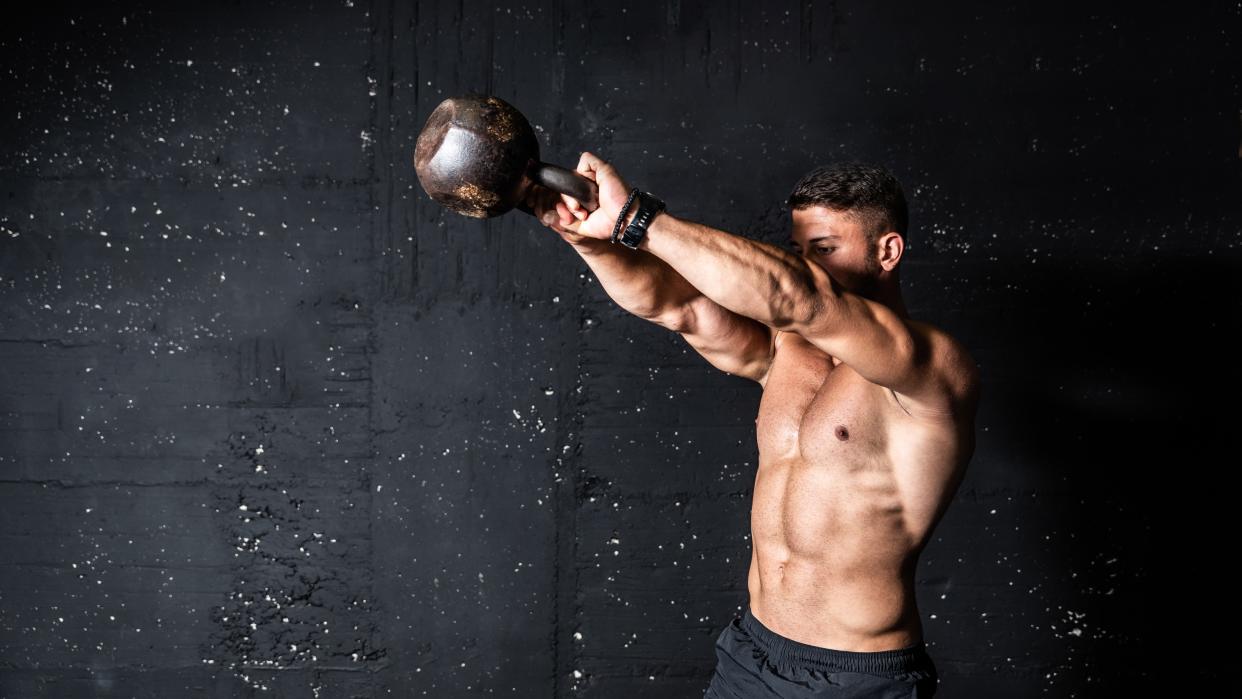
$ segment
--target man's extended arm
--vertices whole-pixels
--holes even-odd
[[[702,294],[681,275],[661,259],[645,251],[624,249],[607,241],[586,238],[571,245],[592,270],[608,295],[625,310],[641,318],[652,320],[666,318]]]
[[[763,383],[773,352],[773,336],[763,324],[723,308],[704,295],[664,261],[646,251],[632,249],[603,240],[578,234],[566,227],[574,219],[563,204],[553,205],[559,199],[556,194],[537,188],[525,209],[567,241],[590,267],[608,295],[621,307],[633,314],[679,333],[698,352],[718,369]]]
[[[793,332],[831,356],[839,359],[869,381],[903,393],[934,393],[927,334],[917,335],[906,321],[887,305],[844,290],[822,267],[772,245],[737,236],[661,212],[654,216],[638,249],[652,254],[667,263],[706,298],[721,308],[771,328]],[[599,207],[588,214],[574,198],[564,195],[558,209],[567,206],[579,220],[567,227],[575,233],[607,242],[626,203],[627,185],[613,166],[589,152],[582,153],[578,171],[590,172],[599,186]],[[633,220],[636,210],[625,210],[626,223]]]
[[[843,290],[822,267],[775,246],[708,227],[664,212],[654,218],[637,251],[647,251],[666,262],[704,295],[725,308],[780,330],[793,332],[842,361],[870,381],[904,393],[918,393],[927,387],[927,350],[900,316],[889,307]]]
[[[809,264],[796,255],[773,245],[735,235],[665,213],[656,216],[636,252],[647,252],[666,262],[695,288],[727,309],[778,329],[786,329],[824,307],[829,298],[817,303],[814,275]]]
[[[671,315],[702,294],[661,259],[645,251],[629,249],[606,241],[577,234],[563,225],[573,221],[567,211],[559,211],[555,203],[561,200],[556,193],[541,187],[536,187],[527,202],[527,210],[545,225],[558,233],[586,262],[609,296],[625,310],[641,318],[655,321]]]

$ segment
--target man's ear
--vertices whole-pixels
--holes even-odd
[[[904,241],[901,235],[895,231],[891,231],[882,235],[878,242],[880,250],[880,265],[884,270],[891,271],[896,267],[904,252]]]

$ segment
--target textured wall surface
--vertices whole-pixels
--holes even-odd
[[[1241,9],[1236,2],[1138,10],[1079,3],[682,2],[485,4],[342,1],[37,5],[40,14],[7,17],[0,32],[0,647],[0,697],[700,696],[714,667],[714,637],[745,606],[757,384],[715,371],[678,336],[619,310],[564,241],[519,212],[482,222],[443,211],[419,189],[410,164],[415,137],[431,109],[446,96],[480,90],[513,102],[537,128],[544,159],[572,167],[584,148],[613,161],[630,182],[661,195],[675,214],[776,243],[789,233],[782,198],[811,166],[847,157],[884,163],[905,183],[913,219],[902,283],[912,316],[945,327],[971,348],[985,376],[977,457],[918,569],[919,602],[945,697],[1103,697],[1183,675],[1182,697],[1225,675],[1238,643],[1214,639],[1239,620],[1220,561],[1230,553],[1236,458],[1225,452],[1240,371],[1225,332],[1239,327]]]

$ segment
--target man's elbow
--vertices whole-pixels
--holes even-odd
[[[658,310],[654,310],[640,317],[673,332],[682,333],[691,332],[693,328],[694,313],[692,305],[687,303]]]
[[[796,300],[785,294],[781,294],[770,304],[768,325],[776,330],[791,331],[795,329],[807,314],[804,301]]]
[[[787,278],[774,296],[771,312],[771,326],[779,330],[794,331],[805,330],[823,322],[835,309],[834,301],[838,296],[839,290],[830,276],[821,269],[803,261],[801,269]]]

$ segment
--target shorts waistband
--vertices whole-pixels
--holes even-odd
[[[769,629],[756,619],[748,607],[740,621],[740,625],[765,651],[775,662],[792,661],[823,671],[831,672],[835,671],[891,674],[908,672],[926,667],[927,652],[923,641],[901,649],[869,652],[849,651],[826,648],[802,643],[782,636]]]

